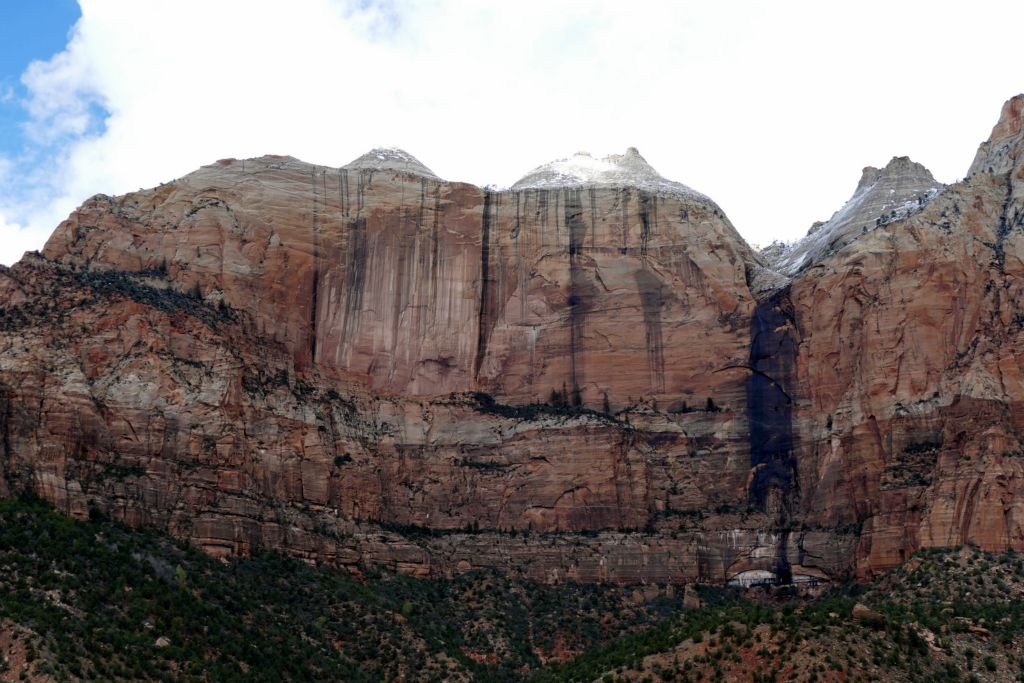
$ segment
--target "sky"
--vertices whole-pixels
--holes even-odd
[[[853,193],[864,166],[884,166],[891,157],[906,155],[928,167],[941,182],[952,182],[965,175],[979,143],[987,137],[1005,100],[1024,90],[1017,28],[1024,23],[1024,3],[1001,0],[812,2],[776,0],[653,1],[319,0],[0,0],[0,264],[12,264],[27,250],[40,249],[58,223],[93,193],[121,194],[168,181],[221,158],[285,154],[318,164],[340,167],[373,147],[401,146],[445,179],[506,187],[540,164],[584,150],[603,156],[635,146],[656,170],[715,199],[749,243],[799,239],[814,221],[827,219]]]

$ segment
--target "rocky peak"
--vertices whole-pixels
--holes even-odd
[[[512,186],[512,190],[533,189],[548,189],[568,187],[633,187],[650,192],[681,195],[708,201],[708,198],[683,184],[665,179],[643,158],[635,147],[629,147],[624,154],[613,154],[598,159],[583,150],[570,157],[556,160],[538,167],[521,178]]]
[[[926,167],[904,156],[894,158],[883,168],[865,167],[854,194],[828,221],[815,223],[804,238],[798,242],[776,262],[776,269],[787,275],[793,275],[853,241],[857,236],[917,212],[945,187],[935,179]]]
[[[378,171],[385,170],[427,177],[432,179],[441,180],[437,175],[412,155],[398,148],[375,148],[342,167],[346,170],[373,170]]]
[[[762,248],[755,248],[755,250],[763,262],[770,267],[777,263],[781,259],[791,250],[793,245],[787,243],[779,240],[775,240],[768,245]]]
[[[887,165],[881,169],[870,166],[865,167],[855,193],[871,187],[884,179],[895,179],[905,183],[916,183],[929,186],[938,185],[930,171],[923,165],[913,161],[908,157],[893,157]]]
[[[982,173],[1005,174],[1014,167],[1016,161],[1021,158],[1024,147],[1024,94],[1019,94],[1004,103],[1000,117],[987,140],[981,144],[968,173],[970,175]]]

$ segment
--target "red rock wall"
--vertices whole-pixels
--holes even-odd
[[[589,407],[601,407],[606,392],[617,407],[644,396],[701,403],[712,393],[721,400],[742,401],[742,382],[713,371],[744,360],[752,298],[744,278],[754,257],[716,207],[693,199],[654,195],[630,189],[483,191],[478,188],[389,172],[325,169],[285,159],[267,158],[209,166],[171,185],[116,200],[96,197],[60,226],[43,251],[47,258],[82,267],[135,271],[165,265],[176,286],[220,298],[252,315],[259,333],[288,345],[300,370],[314,366],[364,383],[379,394],[426,396],[481,389],[518,401],[547,400],[552,390],[575,392]]]
[[[118,198],[94,197],[58,228],[42,255],[0,272],[0,495],[30,489],[78,517],[94,511],[166,530],[216,553],[245,553],[262,546],[347,566],[365,561],[425,575],[492,565],[550,580],[721,580],[753,568],[796,574],[873,576],[922,547],[972,543],[988,550],[1024,549],[1022,495],[1024,213],[1019,108],[1010,102],[968,181],[949,187],[919,213],[869,232],[756,301],[747,283],[755,258],[713,204],[686,196],[657,196],[627,189],[490,191],[392,172],[324,169],[281,158],[222,162],[166,186]],[[580,408],[523,408],[562,389]]]
[[[918,215],[860,238],[856,245],[795,280],[791,290],[801,328],[799,428],[801,446],[798,457],[809,519],[824,526],[862,523],[864,531],[858,557],[858,570],[866,576],[900,563],[920,546],[974,544],[987,550],[1024,549],[1018,489],[1022,471],[1020,419],[1024,385],[1021,378],[1024,264],[1024,234],[1008,200],[1024,178],[1019,169],[1005,176],[980,175],[947,190]]]

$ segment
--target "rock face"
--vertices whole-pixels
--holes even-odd
[[[1020,141],[1024,124],[1024,100],[1020,96],[1009,99],[1004,105],[999,119],[988,140],[981,145],[968,172],[968,177],[985,173],[998,175],[1012,172],[1019,165],[1021,158],[1021,151]]]
[[[797,375],[804,394],[795,412],[796,430],[803,442],[798,457],[803,498],[818,525],[860,524],[862,531],[856,559],[862,577],[899,563],[918,547],[973,544],[987,550],[1024,548],[1024,528],[1020,527],[1022,458],[1021,435],[1021,278],[1024,273],[1024,214],[1017,208],[1024,174],[1024,166],[1019,163],[1001,173],[979,173],[942,191],[917,214],[870,232],[792,282],[787,294],[802,325]],[[1022,98],[1017,96],[1004,109],[1003,117],[979,156],[998,146],[1000,158],[1019,159],[1024,139],[1009,135]]]
[[[425,397],[482,389],[519,402],[546,400],[552,390],[569,392],[591,407],[601,407],[606,394],[615,408],[645,396],[672,401],[700,390],[741,402],[742,382],[731,376],[699,381],[711,370],[745,359],[747,321],[754,304],[744,280],[753,255],[713,202],[666,181],[658,193],[627,185],[492,192],[439,180],[405,152],[375,150],[341,169],[327,169],[280,158],[219,162],[170,185],[118,199],[93,198],[58,229],[43,251],[46,258],[70,266],[132,271],[163,269],[177,287],[244,312],[260,333],[286,346],[298,371],[313,368],[362,383],[378,394]]]
[[[593,158],[588,152],[579,152],[571,157],[550,162],[535,169],[512,185],[512,190],[606,187],[616,188],[630,187],[647,192],[694,198],[706,204],[714,205],[709,198],[678,182],[667,180],[648,164],[636,148],[630,147],[623,155],[611,155],[598,159]]]
[[[323,168],[283,157],[221,161],[167,185],[122,197],[94,196],[57,229],[43,251],[0,273],[0,494],[30,489],[74,516],[100,513],[169,531],[214,553],[243,554],[263,546],[338,565],[379,564],[428,576],[490,565],[552,581],[721,581],[752,576],[797,580],[872,574],[898,563],[918,546],[975,543],[987,549],[1024,548],[1021,422],[1022,236],[1020,98],[1014,99],[979,155],[984,170],[864,232],[858,221],[887,203],[941,189],[922,168],[903,158],[867,173],[852,201],[817,231],[830,236],[827,249],[804,249],[817,268],[765,267],[709,198],[659,176],[635,150],[598,161],[584,155],[542,166],[505,192],[446,182],[401,150],[375,150],[343,168]]]

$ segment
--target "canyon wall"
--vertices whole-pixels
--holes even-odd
[[[931,194],[895,220],[816,242],[797,274],[774,270],[747,246],[711,199],[657,176],[635,151],[603,160],[581,158],[539,169],[508,191],[443,181],[405,153],[379,149],[338,170],[282,157],[220,161],[174,182],[121,197],[94,196],[58,227],[42,252],[0,272],[0,494],[31,490],[72,515],[103,514],[168,531],[217,554],[243,554],[265,547],[352,568],[371,563],[429,576],[489,565],[551,581],[724,581],[748,571],[772,572],[784,579],[871,577],[922,547],[973,543],[989,550],[1024,549],[1018,490],[1024,454],[1020,439],[1022,224],[1021,98],[1013,99],[966,180]],[[909,187],[916,181],[884,176],[920,170],[908,161],[878,171],[877,186]],[[581,167],[605,174],[572,176]]]
[[[705,198],[624,187],[529,189],[495,192],[383,166],[325,169],[282,157],[216,163],[169,185],[120,198],[94,197],[59,227],[42,252],[46,258],[69,267],[129,271],[164,271],[175,287],[245,312],[261,337],[285,345],[298,372],[313,368],[359,383],[381,395],[426,397],[483,389],[518,402],[547,399],[552,390],[577,392],[584,405],[601,407],[605,393],[617,407],[644,396],[670,400],[716,388],[742,402],[742,382],[733,377],[708,378],[711,370],[745,359],[748,320],[754,304],[744,278],[755,257],[715,205]]]
[[[902,561],[919,547],[972,544],[986,550],[1024,549],[1021,485],[1024,463],[1022,445],[1022,345],[1024,260],[1024,165],[1020,110],[1023,97],[1008,102],[989,142],[984,143],[967,179],[946,189],[913,216],[863,235],[854,243],[793,280],[789,293],[802,329],[797,381],[805,395],[795,414],[802,445],[798,456],[809,522],[826,526],[860,523],[863,528],[857,556],[859,572],[866,577]]]

